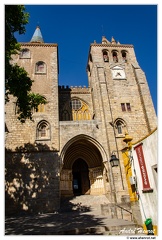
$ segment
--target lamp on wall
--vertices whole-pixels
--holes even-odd
[[[114,167],[119,165],[119,160],[116,156],[114,152],[116,151],[113,151],[111,157],[111,159],[109,161],[111,165],[111,167]]]

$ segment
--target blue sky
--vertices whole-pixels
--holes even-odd
[[[43,38],[45,43],[57,43],[59,52],[59,85],[79,86],[88,85],[88,81],[86,69],[88,54],[90,44],[96,40],[97,44],[101,42],[102,36],[105,36],[110,42],[112,36],[122,44],[133,44],[135,51],[138,63],[145,73],[147,78],[155,109],[157,112],[157,5],[130,5],[126,4],[120,5],[114,5],[110,4],[108,5],[25,5],[27,11],[30,15],[29,22],[26,26],[26,31],[25,35],[16,35],[18,42],[29,42],[31,39],[37,25],[39,24]]]

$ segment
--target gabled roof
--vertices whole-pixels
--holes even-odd
[[[36,43],[44,43],[44,41],[41,33],[40,28],[41,27],[37,26],[35,31],[30,42],[33,43],[31,42]]]

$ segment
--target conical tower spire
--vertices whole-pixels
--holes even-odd
[[[30,42],[33,42],[44,43],[44,41],[41,33],[40,28],[41,27],[37,26],[35,31]]]

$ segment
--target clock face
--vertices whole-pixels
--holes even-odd
[[[112,71],[113,79],[126,79],[124,68],[123,70],[121,67],[117,67],[117,66],[113,68]]]

